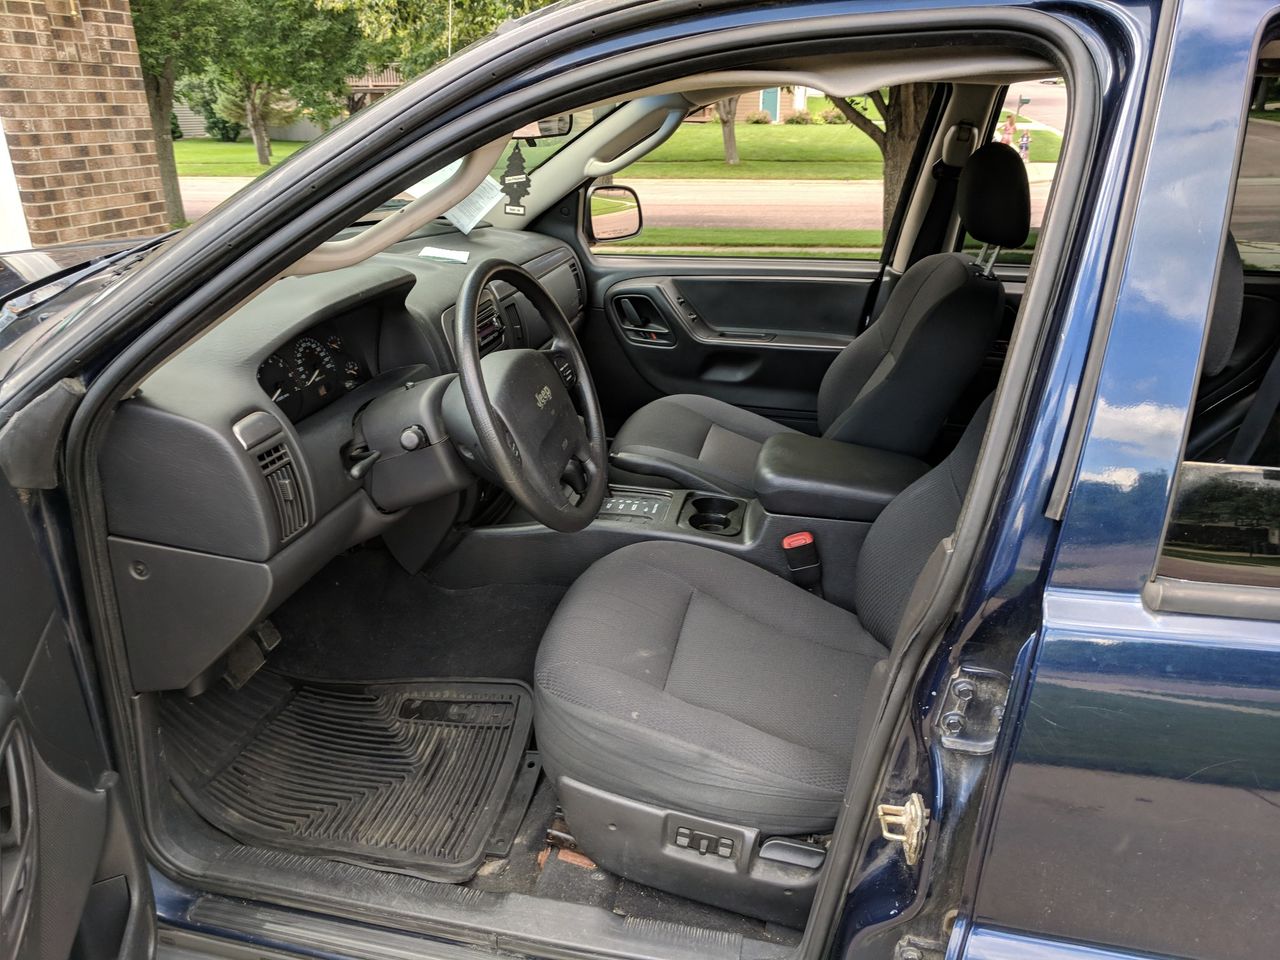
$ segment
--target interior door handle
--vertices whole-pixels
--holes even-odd
[[[672,346],[676,340],[670,322],[663,314],[660,307],[646,294],[622,294],[613,298],[612,302],[618,315],[617,322],[624,336],[630,342],[648,346]]]

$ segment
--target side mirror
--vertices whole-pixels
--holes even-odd
[[[638,235],[641,231],[643,223],[639,198],[632,187],[609,185],[593,187],[588,192],[587,199],[589,215],[587,219],[588,239],[593,243],[604,243],[627,239]]]

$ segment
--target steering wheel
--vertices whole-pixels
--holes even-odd
[[[456,308],[454,340],[461,392],[480,451],[496,479],[526,511],[549,528],[564,532],[580,531],[595,518],[607,490],[606,436],[596,393],[578,340],[555,299],[532,274],[513,263],[491,258],[476,265],[465,279]],[[507,283],[525,296],[550,327],[552,338],[549,349],[500,349],[480,357],[477,319],[483,293],[495,280]],[[552,361],[553,356],[568,363],[563,375]]]

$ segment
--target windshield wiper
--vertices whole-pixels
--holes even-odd
[[[131,256],[145,252],[174,236],[178,231],[172,230],[120,251],[72,264],[20,286],[9,292],[3,304],[4,316],[0,316],[0,331],[15,318],[21,316],[31,309],[75,283]],[[52,287],[44,297],[34,295]]]

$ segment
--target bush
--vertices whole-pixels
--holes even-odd
[[[744,121],[749,124],[769,124],[773,122],[773,118],[767,111],[757,110],[745,114]]]
[[[234,142],[238,140],[243,129],[241,124],[227,120],[211,110],[204,112],[206,132],[212,137],[224,142]]]
[[[786,118],[784,122],[787,124],[798,125],[809,125],[813,123],[813,116],[806,110],[801,110]]]
[[[216,82],[211,75],[190,75],[180,80],[175,91],[175,97],[186,103],[197,113],[203,117],[205,130],[209,136],[224,142],[233,142],[238,139],[243,129],[242,124],[227,119],[218,112],[217,103],[220,93]]]
[[[184,135],[182,131],[178,120],[175,113],[170,113],[171,139],[174,141],[180,140]]]
[[[822,112],[821,117],[825,124],[845,124],[850,123],[848,119],[842,112],[835,108],[832,108]]]

